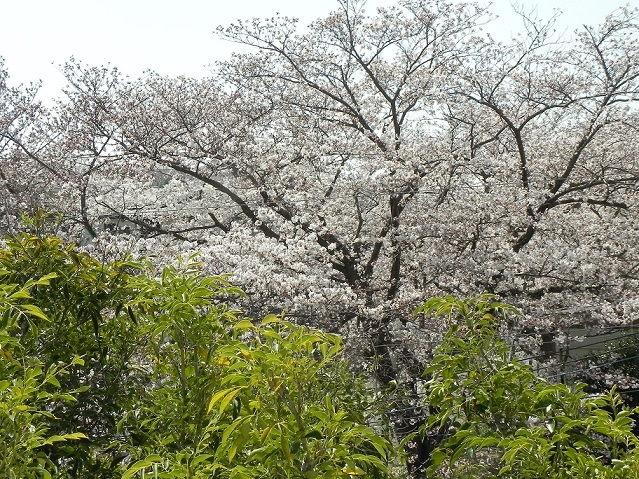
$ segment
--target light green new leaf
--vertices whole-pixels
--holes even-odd
[[[220,402],[219,411],[221,415],[228,405],[237,394],[246,387],[241,387],[236,387],[227,389],[220,391],[213,395],[209,403],[208,412],[212,410],[218,402]]]
[[[122,475],[122,479],[129,479],[134,477],[138,472],[151,466],[156,463],[160,463],[164,460],[158,455],[151,455],[146,458],[135,463]]]
[[[21,306],[22,309],[30,314],[43,320],[48,321],[48,318],[38,306],[30,304],[26,304]]]

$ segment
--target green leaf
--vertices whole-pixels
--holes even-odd
[[[158,455],[151,455],[146,458],[135,463],[122,475],[122,479],[130,479],[140,471],[149,467],[156,463],[160,463],[164,460]]]
[[[32,299],[31,295],[29,294],[28,290],[24,289],[20,289],[14,293],[9,296],[8,295],[8,299],[14,300],[21,299]]]
[[[240,426],[248,419],[250,419],[250,417],[244,417],[233,422],[227,427],[224,429],[221,440],[222,443],[226,443],[233,432]]]
[[[51,375],[46,378],[46,382],[58,388],[62,387],[61,386],[60,383],[56,377],[52,375]]]
[[[196,466],[214,457],[214,455],[212,454],[201,454],[191,461],[191,466]]]
[[[240,386],[219,391],[215,394],[214,394],[209,403],[208,408],[208,413],[212,410],[218,402],[220,402],[219,411],[220,415],[224,411],[230,402],[241,390],[245,388],[244,386]]]
[[[132,322],[136,325],[138,324],[137,321],[136,317],[131,307],[132,306],[127,306],[126,310],[128,315]]]
[[[352,461],[347,459],[346,464],[342,469],[342,472],[350,476],[363,476],[367,473]]]
[[[275,323],[277,323],[281,321],[281,318],[275,315],[271,314],[269,314],[262,320],[261,324],[264,325]]]
[[[248,435],[248,430],[244,430],[247,423],[242,423],[241,433],[236,436],[235,437],[228,452],[228,461],[231,462],[235,456],[242,448],[247,442],[249,438]]]
[[[232,469],[230,475],[229,479],[254,479],[254,476],[253,476],[249,474],[248,473],[247,469],[241,466],[236,466],[236,467]]]
[[[69,433],[71,434],[59,435],[54,435],[46,439],[45,444],[52,444],[56,442],[62,442],[67,440],[71,440],[88,439],[85,435],[81,433]]]
[[[239,387],[225,396],[220,403],[219,412],[221,414],[225,411],[229,404],[234,398],[241,390],[245,389],[245,387]]]
[[[43,276],[37,280],[32,283],[34,285],[49,285],[51,279],[54,279],[58,277],[58,274],[54,272],[48,274]]]
[[[290,463],[292,462],[293,458],[291,452],[290,446],[285,434],[283,431],[280,437],[281,449],[286,460]]]
[[[27,305],[22,305],[21,308],[33,316],[37,317],[46,321],[48,321],[48,318],[38,306],[30,304],[25,304]]]
[[[255,329],[255,327],[251,321],[246,319],[240,321],[233,326],[233,329],[237,330],[254,329]]]
[[[310,438],[320,440],[324,438],[324,435],[318,430],[312,430],[303,436],[306,438]]]

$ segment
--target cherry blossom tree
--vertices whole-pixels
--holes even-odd
[[[0,221],[0,229],[6,233],[19,225],[19,211],[26,212],[33,208],[32,193],[42,187],[41,178],[38,173],[48,169],[48,162],[33,154],[27,146],[26,138],[34,121],[42,112],[41,107],[34,100],[38,85],[32,85],[26,88],[11,86],[8,73],[4,68],[3,61],[0,56],[0,182],[0,206],[2,213]]]
[[[552,334],[574,324],[628,324],[636,320],[639,306],[637,295],[639,227],[637,217],[639,94],[639,13],[626,8],[613,13],[598,27],[583,27],[573,39],[556,37],[552,20],[542,21],[522,14],[523,33],[508,42],[497,41],[480,28],[492,18],[486,8],[440,0],[407,0],[371,13],[362,0],[340,0],[335,11],[300,33],[295,20],[285,17],[240,22],[218,30],[225,39],[251,47],[253,53],[237,54],[205,79],[167,78],[151,72],[131,82],[117,72],[71,62],[63,68],[69,84],[64,99],[48,111],[33,107],[23,128],[11,119],[13,90],[2,89],[2,172],[24,181],[30,168],[46,185],[24,187],[41,203],[64,213],[69,235],[83,238],[93,248],[113,252],[123,249],[156,256],[158,262],[170,261],[175,252],[199,251],[213,272],[231,272],[249,295],[247,308],[287,309],[290,317],[348,335],[353,358],[369,358],[363,364],[382,384],[403,383],[412,393],[398,401],[398,431],[416,431],[421,416],[409,406],[419,393],[418,376],[441,332],[439,326],[412,319],[411,311],[426,296],[439,294],[472,295],[487,291],[502,296],[527,313],[514,330]],[[412,452],[423,456],[430,446],[424,442]]]

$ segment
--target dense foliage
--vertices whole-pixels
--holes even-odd
[[[586,394],[582,383],[572,386],[550,383],[534,374],[532,368],[523,364],[514,356],[511,348],[497,336],[498,325],[510,314],[517,314],[515,308],[496,302],[492,296],[485,295],[474,300],[462,301],[451,298],[433,298],[418,308],[418,312],[445,318],[450,325],[443,342],[435,351],[435,358],[425,372],[429,377],[426,399],[431,414],[420,434],[446,435],[432,455],[429,477],[464,478],[488,478],[501,477],[523,479],[546,477],[552,479],[588,478],[633,479],[639,474],[639,438],[634,434],[632,414],[639,411],[624,407],[619,395],[614,390],[595,396]]]
[[[172,478],[285,478],[411,477],[606,478],[636,478],[639,440],[632,431],[634,413],[623,405],[615,391],[595,396],[584,394],[583,385],[550,384],[514,358],[512,350],[497,334],[517,311],[486,294],[475,299],[432,298],[415,311],[430,321],[443,321],[448,331],[425,372],[426,386],[420,397],[427,419],[419,431],[401,438],[388,427],[393,416],[392,392],[369,387],[351,371],[342,356],[343,346],[338,336],[291,323],[280,316],[268,315],[259,321],[246,318],[230,306],[243,293],[222,276],[202,276],[201,266],[189,259],[157,272],[148,264],[126,260],[103,264],[56,239],[24,234],[8,239],[0,254],[0,438],[0,472],[9,478],[136,478],[145,476]],[[419,469],[410,460],[411,448],[406,446],[418,436],[435,445]]]
[[[364,474],[368,477],[389,477],[388,467],[395,454],[390,441],[384,435],[384,416],[360,378],[352,374],[341,357],[343,345],[337,336],[295,325],[271,314],[260,321],[245,319],[227,303],[244,294],[224,277],[203,277],[200,266],[189,260],[156,272],[148,265],[125,260],[103,264],[56,239],[23,234],[8,239],[0,254],[2,328],[0,332],[0,435],[4,439],[0,450],[0,471],[14,477],[136,477],[144,470],[164,473],[161,477],[347,477]],[[376,421],[375,431],[366,423]]]
[[[49,284],[50,280],[56,278],[54,273],[34,280],[28,280],[22,285],[1,282],[0,287],[0,313],[2,317],[0,325],[0,471],[4,477],[14,479],[47,477],[46,472],[55,464],[42,452],[45,446],[68,440],[85,438],[81,432],[61,435],[51,434],[50,425],[54,416],[50,411],[52,404],[68,404],[74,401],[78,391],[70,391],[62,388],[60,382],[62,376],[67,375],[72,367],[84,365],[82,359],[76,356],[67,364],[44,364],[40,358],[28,354],[19,338],[25,336],[19,333],[25,329],[32,330],[34,322],[47,319],[40,308],[33,303],[32,290]],[[10,272],[0,269],[0,274],[4,279]],[[28,331],[29,336],[33,336],[33,331]]]

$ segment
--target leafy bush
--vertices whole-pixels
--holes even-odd
[[[27,281],[24,286],[10,283],[0,283],[0,470],[3,476],[12,479],[49,478],[56,467],[43,451],[45,446],[86,437],[80,433],[71,433],[59,435],[49,433],[49,424],[57,419],[50,411],[53,404],[68,404],[74,401],[78,391],[64,391],[60,384],[61,377],[69,372],[69,368],[83,363],[81,358],[74,356],[68,364],[45,365],[38,358],[25,354],[24,348],[14,334],[33,321],[49,321],[40,308],[30,302],[32,298],[30,290],[47,285],[56,276],[51,274],[35,280]],[[0,277],[6,278],[10,272],[0,269]]]
[[[126,458],[113,446],[118,440],[116,424],[146,380],[135,367],[133,360],[139,348],[139,338],[137,329],[123,304],[137,294],[131,283],[132,273],[138,273],[144,265],[128,261],[120,261],[104,264],[87,254],[78,252],[73,245],[66,245],[58,238],[23,233],[6,239],[4,249],[0,250],[0,267],[4,272],[1,282],[29,288],[32,303],[37,306],[42,315],[31,315],[28,321],[21,319],[12,334],[25,355],[35,358],[47,369],[60,363],[69,365],[69,373],[59,378],[62,390],[77,391],[76,400],[71,404],[54,401],[48,403],[48,411],[59,419],[48,423],[49,430],[58,435],[80,432],[86,435],[86,439],[69,444],[53,444],[44,448],[49,459],[60,467],[60,477],[117,477],[118,462]],[[48,280],[32,284],[34,278],[42,277]],[[82,357],[82,364],[73,361],[77,357]],[[34,219],[38,230],[41,221]]]
[[[131,434],[130,453],[141,457],[123,477],[134,477],[139,471],[162,472],[162,477],[227,477],[242,478],[265,477],[350,477],[357,474],[372,477],[389,477],[386,464],[393,455],[390,442],[366,425],[366,412],[371,409],[370,397],[361,380],[350,373],[340,355],[343,347],[337,336],[295,325],[273,315],[268,316],[258,325],[240,317],[223,303],[216,303],[214,299],[242,293],[221,277],[202,278],[197,268],[187,263],[183,269],[165,268],[158,280],[145,276],[138,277],[140,296],[129,305],[139,312],[138,320],[147,325],[149,366],[154,383],[121,427],[131,430],[144,426],[149,432],[140,442]]]
[[[399,455],[383,425],[385,412],[362,380],[348,369],[340,337],[291,323],[282,316],[268,315],[261,320],[247,319],[231,306],[243,293],[224,276],[205,276],[193,258],[157,272],[144,263],[125,261],[103,264],[56,239],[23,234],[7,240],[0,254],[0,472],[14,478],[56,477],[137,478],[147,474],[167,478],[227,478],[290,477],[301,478],[394,477],[390,467]],[[632,411],[623,405],[615,390],[599,396],[587,395],[583,385],[550,384],[518,361],[508,345],[497,336],[500,323],[519,312],[487,294],[474,299],[433,298],[415,312],[446,319],[450,327],[426,372],[425,410],[430,414],[420,433],[441,439],[431,455],[428,474],[433,477],[462,478],[635,478],[639,476],[638,438],[632,433]]]
[[[514,308],[496,301],[489,295],[465,301],[449,297],[430,299],[417,312],[445,318],[452,323],[426,374],[430,375],[426,401],[433,413],[421,434],[445,431],[447,436],[433,453],[429,473],[435,477],[461,478],[502,477],[522,479],[545,477],[553,479],[584,478],[599,478],[632,479],[639,477],[639,440],[632,432],[631,410],[623,406],[618,394],[614,390],[599,396],[589,396],[584,391],[585,385],[552,384],[535,375],[531,368],[518,362],[505,342],[498,338],[496,331],[500,321],[517,312]]]
[[[0,251],[2,315],[0,396],[4,440],[1,468],[16,477],[123,477],[129,477],[151,471],[166,477],[310,477],[389,477],[387,466],[394,453],[390,442],[365,424],[375,414],[371,395],[359,378],[350,373],[341,355],[342,347],[339,337],[294,325],[279,317],[267,316],[259,326],[241,316],[228,305],[242,293],[223,276],[203,277],[200,266],[191,259],[157,273],[147,264],[125,261],[103,264],[54,238],[25,234],[6,239],[6,247]]]

